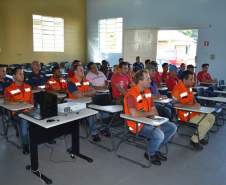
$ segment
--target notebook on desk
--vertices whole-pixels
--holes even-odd
[[[57,102],[57,95],[55,95],[51,93],[45,92],[40,92],[39,94],[38,92],[37,98],[35,104],[35,109],[29,112],[25,112],[25,114],[35,119],[41,120],[43,119],[52,117],[57,116],[58,111]]]

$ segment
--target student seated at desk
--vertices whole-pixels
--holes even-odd
[[[153,103],[152,95],[150,89],[150,85],[151,79],[150,81],[149,71],[141,70],[136,73],[134,77],[134,81],[136,85],[129,89],[124,98],[124,109],[125,113],[134,117],[148,117],[152,118],[158,114],[158,113]],[[149,155],[152,163],[156,165],[161,165],[161,161],[166,161],[167,157],[160,152],[160,146],[167,144],[172,137],[176,132],[176,124],[169,122],[163,124],[159,127],[154,128],[153,126],[144,124],[138,124],[138,130],[136,123],[132,121],[126,121],[130,131],[135,134],[138,133],[142,136],[149,138],[148,145],[148,152],[144,155],[146,159],[149,159],[148,155]]]
[[[169,67],[169,72],[168,79],[165,81],[168,88],[168,91],[172,91],[174,87],[175,87],[179,80],[177,76],[177,67],[174,65],[170,64]]]
[[[151,79],[150,88],[153,98],[154,99],[167,99],[168,97],[164,95],[161,95],[159,92],[157,84],[155,80],[152,79],[155,79],[156,67],[155,65],[149,65],[148,68],[149,74]],[[157,109],[161,116],[166,117],[170,119],[172,119],[172,105],[170,104],[164,104],[164,105],[160,103],[155,103]]]
[[[213,80],[211,76],[208,72],[209,66],[209,64],[202,64],[202,71],[199,72],[197,76],[197,78],[200,83],[200,84],[205,83],[213,83],[217,81],[215,80]]]
[[[52,72],[53,76],[47,81],[46,86],[46,90],[50,92],[65,92],[66,94],[67,88],[67,83],[65,79],[63,78],[61,78],[60,68],[59,66],[55,66],[54,68],[53,66]]]
[[[107,79],[103,72],[99,71],[98,70],[96,64],[93,62],[89,62],[91,63],[88,63],[87,67],[89,71],[86,77],[86,78],[92,85],[96,90],[104,90],[108,89],[108,84]]]
[[[6,88],[4,92],[5,100],[6,103],[14,103],[25,102],[31,104],[33,103],[33,99],[32,95],[31,86],[25,83],[24,82],[24,75],[23,71],[21,67],[16,67],[13,71],[13,75],[14,81],[11,85]],[[23,153],[28,155],[29,151],[28,130],[28,124],[26,120],[20,118],[15,114],[17,113],[13,113],[13,122],[15,125],[18,124],[18,127],[21,139],[21,142],[23,146]],[[24,110],[27,111],[29,110]]]
[[[6,76],[6,66],[4,65],[0,65],[0,97],[3,97],[5,88],[9,86],[12,82],[12,79],[11,79],[7,77]]]
[[[33,89],[37,89],[39,85],[40,86],[44,86],[47,80],[45,75],[42,71],[41,73],[41,66],[39,62],[40,61],[33,61],[31,65],[32,73],[29,74],[27,81],[28,84],[32,86]]]
[[[67,88],[68,98],[72,99],[76,99],[84,97],[93,97],[96,93],[95,89],[92,87],[87,79],[85,79],[83,67],[80,65],[76,65],[78,66],[74,66],[74,73],[73,77],[69,78],[68,89]],[[94,142],[97,142],[101,140],[98,133],[97,132],[96,123],[94,118],[96,117],[92,116],[87,118],[91,130],[91,134]]]
[[[113,74],[112,79],[111,77],[112,91],[112,95],[114,100],[116,104],[122,104],[123,100],[123,97],[126,93],[129,88],[129,87],[133,85],[132,79],[128,76],[129,66],[127,62],[123,62],[119,64],[120,71],[117,73]]]
[[[187,65],[187,70],[191,71],[193,73],[193,77],[194,85],[193,85],[194,87],[197,83],[197,77],[195,71],[195,66],[190,64],[191,65]]]
[[[163,71],[161,77],[162,82],[164,82],[165,83],[168,78],[169,75],[168,70],[169,68],[168,63],[163,63],[162,66]]]
[[[178,110],[178,118],[180,121],[193,123],[194,124],[198,124],[199,122],[198,130],[199,133],[200,143],[198,143],[198,137],[195,133],[191,138],[191,144],[195,149],[199,150],[203,149],[203,145],[207,144],[209,142],[208,141],[204,139],[207,133],[212,127],[215,121],[215,116],[211,114],[209,114],[199,123],[200,119],[201,120],[205,115],[193,112],[192,113],[180,110]],[[193,74],[192,72],[187,70],[183,72],[182,79],[174,88],[172,92],[172,96],[175,101],[186,107],[186,106],[195,108],[199,108],[200,106],[197,102],[193,95],[192,88],[194,82],[193,79]]]

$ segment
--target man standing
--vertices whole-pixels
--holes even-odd
[[[180,80],[181,79],[183,71],[187,70],[186,69],[186,67],[185,63],[181,63],[179,70],[177,74],[177,76]]]
[[[144,69],[144,65],[145,64],[141,63],[140,58],[140,56],[137,56],[136,59],[136,61],[133,65],[133,71],[136,72],[140,70],[143,70]]]
[[[149,71],[141,70],[136,73],[134,77],[135,86],[128,90],[124,98],[124,109],[125,113],[134,117],[145,117],[152,118],[158,115],[156,108],[153,103],[152,95],[150,89],[150,85],[151,79],[150,81]],[[139,133],[139,135],[149,138],[148,145],[148,152],[144,155],[146,159],[151,160],[152,164],[157,165],[161,165],[161,161],[166,161],[167,157],[160,152],[160,146],[167,144],[172,137],[176,132],[176,127],[174,123],[168,122],[163,124],[159,127],[155,127],[150,125],[144,124],[138,124],[138,127],[135,122],[131,121],[126,121],[130,131],[135,134]]]

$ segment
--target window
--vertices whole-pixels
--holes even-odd
[[[60,18],[43,16],[39,15],[33,15],[33,51],[38,52],[64,52],[64,19]]]
[[[123,22],[123,18],[113,18],[109,19],[105,19],[99,20],[99,48],[101,53],[121,53],[122,51],[122,40]]]

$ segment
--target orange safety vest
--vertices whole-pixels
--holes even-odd
[[[172,97],[173,97],[180,102],[179,103],[186,105],[194,101],[194,97],[193,95],[192,88],[186,88],[186,87],[182,81],[179,81],[179,82],[174,88],[172,92]],[[178,119],[181,121],[187,122],[188,121],[192,118],[197,115],[199,115],[199,113],[183,111],[181,110],[179,110],[177,111]]]
[[[9,101],[15,102],[22,101],[28,103],[32,103],[32,89],[30,85],[24,83],[22,88],[18,86],[14,81],[12,84],[5,89],[5,94],[9,95],[9,98],[8,96]]]
[[[74,77],[69,78],[69,81],[73,83],[77,88],[79,92],[85,92],[89,91],[89,88],[90,84],[88,80],[86,79],[82,80],[82,82],[79,82],[76,77],[77,76],[72,76]],[[73,94],[73,93],[68,90],[67,89],[68,97],[68,98],[72,99],[76,99],[76,98]]]
[[[146,112],[150,111],[151,107],[153,106],[152,103],[152,95],[150,89],[145,89],[143,94],[142,95],[139,88],[137,85],[128,90],[128,91],[124,98],[124,110],[125,114],[131,115],[131,114],[129,110],[128,103],[128,97],[131,96],[136,100],[136,110],[138,111],[142,111]],[[130,131],[136,134],[137,133],[142,129],[143,125],[143,124],[140,123],[136,124],[136,122],[132,121],[127,121],[127,125],[128,125]]]
[[[65,79],[61,78],[59,80],[57,79],[56,81],[56,79],[52,77],[47,81],[46,85],[46,89],[49,90],[55,91],[66,90],[67,88],[67,83]]]

